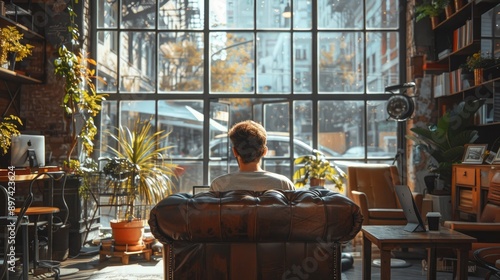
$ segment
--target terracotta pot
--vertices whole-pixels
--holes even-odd
[[[448,18],[452,16],[454,12],[453,9],[452,5],[450,4],[448,4],[445,8],[445,12],[446,18]]]
[[[475,85],[481,85],[479,84],[483,83],[483,71],[485,71],[481,68],[477,68],[479,69],[474,69],[474,81]]]
[[[136,245],[140,245],[144,242],[142,240],[144,228],[144,221],[140,219],[135,219],[131,221],[124,220],[126,221],[119,221],[115,220],[109,221],[112,229],[113,238],[116,245],[129,245],[133,246]]]
[[[439,17],[435,16],[431,17],[430,16],[431,22],[432,29],[435,29],[436,27],[439,23]]]
[[[310,181],[310,187],[324,187],[325,183],[325,179],[313,178],[311,178]]]

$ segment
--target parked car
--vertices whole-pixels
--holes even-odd
[[[370,158],[378,158],[382,157],[385,158],[389,157],[393,157],[396,155],[387,152],[382,149],[383,148],[370,146],[371,147],[368,147],[367,157]],[[365,155],[365,147],[363,146],[356,146],[349,148],[343,155],[342,153],[342,157],[347,158],[363,158]]]

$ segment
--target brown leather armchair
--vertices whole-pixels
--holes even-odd
[[[341,279],[341,243],[353,239],[361,229],[362,219],[358,206],[344,195],[326,190],[302,190],[292,191],[270,190],[263,192],[241,191],[208,192],[195,195],[179,193],[169,196],[157,204],[151,211],[149,222],[153,235],[164,245],[164,279],[202,279],[207,280],[254,279],[296,279],[306,277],[310,279]]]
[[[479,222],[455,221],[445,221],[444,225],[449,228],[459,231],[470,236],[475,237],[478,241],[472,245],[472,252],[480,248],[500,246],[500,241],[498,237],[500,236],[500,172],[497,172],[490,181],[486,204],[485,204],[480,215]]]
[[[384,164],[362,164],[364,165],[348,166],[347,194],[355,203],[359,205],[364,218],[363,225],[405,225],[407,222],[393,186],[402,184],[399,178],[398,170],[396,166]],[[413,193],[416,205],[420,212],[422,208],[423,195],[418,193]]]

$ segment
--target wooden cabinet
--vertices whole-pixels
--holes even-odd
[[[490,181],[492,177],[496,172],[500,172],[500,165],[481,165],[457,164],[453,166],[451,194],[452,202],[452,216],[454,221],[455,220],[478,221],[482,210],[485,204]]]
[[[490,69],[485,69],[484,82],[478,84],[474,83],[472,73],[467,79],[460,67],[466,62],[467,57],[478,52],[493,54],[498,52],[495,42],[499,39],[492,26],[500,19],[500,5],[498,1],[490,0],[475,0],[471,1],[464,1],[463,7],[439,23],[433,30],[435,41],[434,49],[435,55],[435,60],[428,64],[428,73],[433,74],[433,90],[440,116],[463,100],[471,98],[485,98],[489,100],[485,106],[481,116],[481,124],[500,122],[500,73],[497,66]]]

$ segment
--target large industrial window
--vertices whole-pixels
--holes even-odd
[[[231,153],[225,133],[235,122],[250,119],[263,123],[269,133],[269,152],[263,161],[264,169],[292,176],[294,158],[318,148],[341,166],[350,162],[392,162],[397,150],[398,123],[388,119],[385,109],[388,94],[383,92],[386,86],[404,82],[404,53],[400,49],[404,35],[402,4],[397,0],[162,0],[155,1],[114,0],[98,0],[94,14],[97,41],[93,53],[97,55],[97,73],[106,83],[98,83],[98,92],[109,94],[101,118],[101,131],[121,125],[131,125],[137,118],[148,119],[152,117],[156,128],[170,134],[167,142],[157,144],[172,146],[167,157],[184,168],[179,176],[177,191],[190,192],[194,185],[209,184],[214,177],[237,169],[237,165]],[[107,156],[109,140],[104,132],[101,137],[100,153]]]

